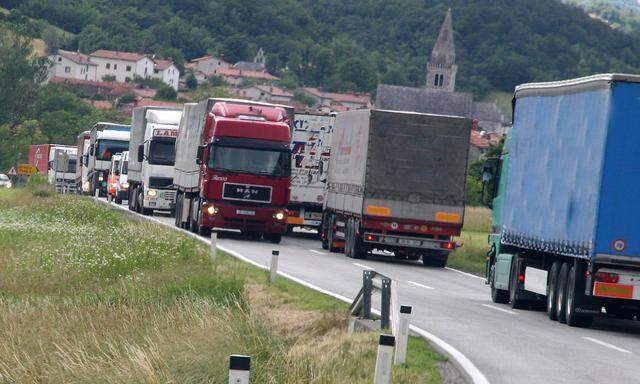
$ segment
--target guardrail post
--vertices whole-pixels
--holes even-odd
[[[231,355],[229,365],[229,384],[249,384],[250,374],[250,365],[251,357],[244,355]]]
[[[395,365],[404,364],[406,361],[406,356],[408,343],[409,329],[409,323],[411,316],[412,311],[412,307],[408,306],[402,305],[399,311],[399,321],[397,337],[397,343],[395,355]]]
[[[269,280],[272,284],[276,282],[277,276],[278,263],[279,251],[277,250],[273,250],[272,253],[271,261],[270,266],[270,278]]]
[[[390,325],[391,289],[391,279],[387,278],[383,278],[381,286],[381,329],[389,329]]]
[[[210,249],[211,255],[210,255],[212,263],[215,263],[217,259],[217,232],[213,231],[211,234],[211,238],[210,241],[211,245]]]
[[[371,298],[372,294],[373,284],[372,280],[375,273],[374,271],[364,270],[363,273],[363,295],[362,304],[363,306],[362,311],[362,315],[364,319],[371,319]]]
[[[374,384],[390,384],[392,376],[392,369],[393,351],[395,343],[395,337],[391,335],[385,335],[381,334],[379,340],[374,380]]]

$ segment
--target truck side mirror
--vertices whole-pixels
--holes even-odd
[[[137,157],[137,161],[140,163],[143,162],[144,158],[144,144],[140,144],[138,147]]]
[[[89,151],[91,156],[94,156],[95,154],[94,152],[95,148],[95,144],[91,144],[90,146],[90,150]]]
[[[481,199],[482,203],[492,209],[492,202],[497,192],[498,184],[496,180],[498,176],[498,171],[500,159],[498,158],[489,158],[484,161],[482,172],[482,186]],[[488,198],[485,198],[487,189],[489,191]]]
[[[196,159],[196,164],[200,165],[203,163],[204,153],[205,146],[198,146],[197,150]]]

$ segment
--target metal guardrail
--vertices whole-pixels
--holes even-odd
[[[363,282],[362,287],[356,296],[349,309],[350,316],[359,316],[364,319],[372,319],[371,308],[372,304],[371,300],[374,292],[378,290],[381,294],[381,313],[380,320],[382,329],[391,329],[395,335],[396,328],[395,325],[396,321],[392,322],[394,319],[392,308],[393,301],[392,288],[393,283],[392,279],[373,270],[363,270]]]

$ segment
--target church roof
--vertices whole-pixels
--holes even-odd
[[[455,48],[452,19],[452,12],[450,8],[447,12],[445,19],[443,23],[437,40],[433,48],[429,64],[434,65],[443,65],[450,66],[455,64]]]

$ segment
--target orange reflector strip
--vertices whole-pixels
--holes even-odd
[[[633,286],[629,285],[623,285],[611,283],[595,282],[594,291],[594,295],[600,297],[622,298],[629,299],[633,299]]]
[[[288,216],[287,219],[287,223],[290,224],[304,224],[304,218],[293,216]]]
[[[366,209],[366,213],[371,215],[382,216],[389,216],[391,215],[391,211],[389,207],[379,206],[368,205]]]
[[[436,212],[436,213],[435,217],[436,221],[452,223],[457,223],[461,222],[461,220],[460,215],[456,213],[442,212]]]

